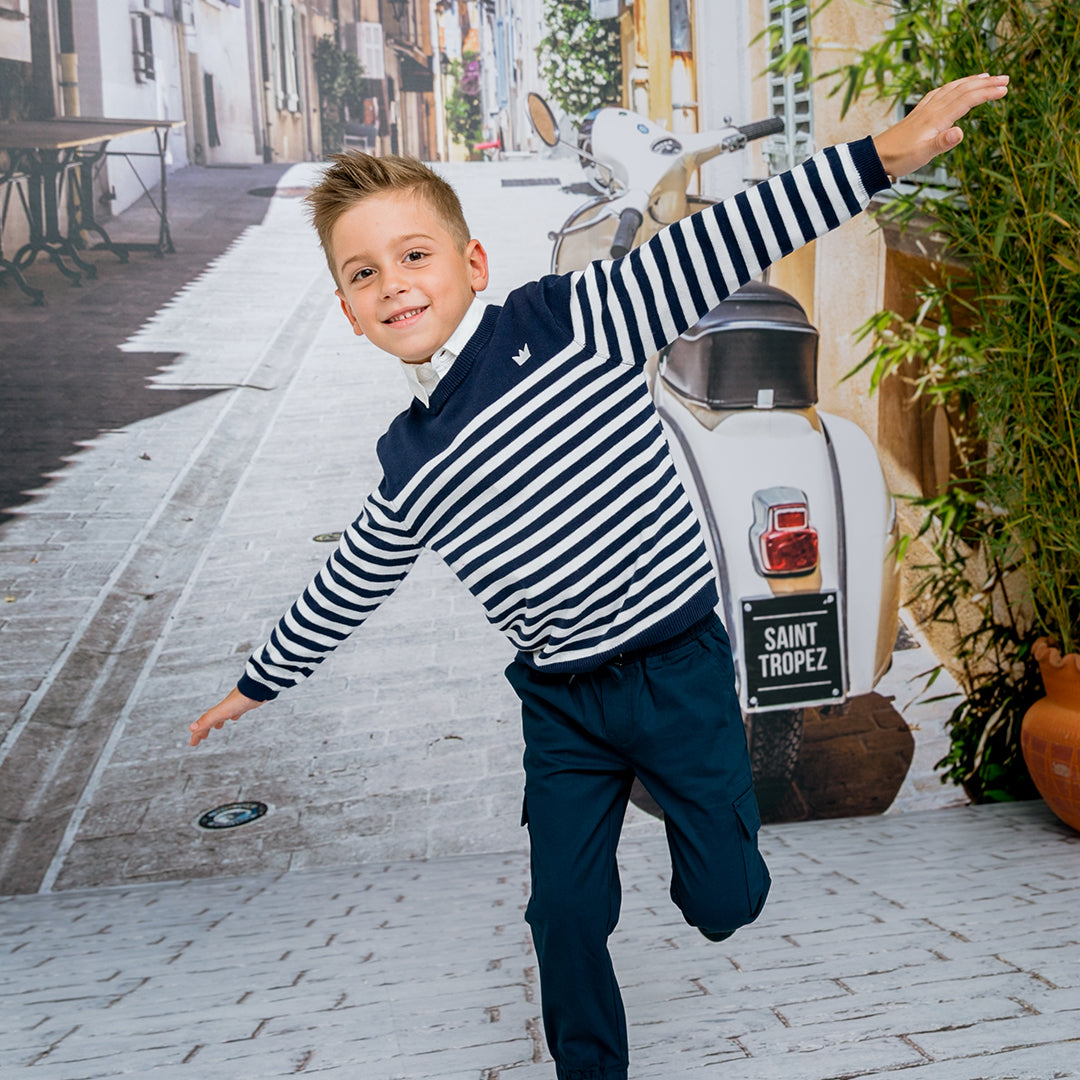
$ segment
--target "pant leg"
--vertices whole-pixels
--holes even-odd
[[[532,890],[525,917],[531,926],[539,967],[545,1032],[559,1080],[626,1080],[628,1060],[626,1024],[621,996],[606,943],[617,922],[622,898],[615,853],[633,777],[623,757],[605,741],[595,716],[599,701],[588,676],[569,682],[536,674],[517,662],[506,673],[522,701],[526,783],[524,817],[530,830]]]
[[[710,934],[726,934],[756,919],[764,904],[771,884],[768,870],[756,844],[760,825],[740,707],[736,696],[730,644],[719,620],[695,640],[664,654],[644,659],[639,716],[631,760],[644,785],[663,810],[673,866],[671,895],[689,923]]]

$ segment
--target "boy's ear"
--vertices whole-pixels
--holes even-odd
[[[464,253],[470,270],[470,285],[475,292],[481,292],[487,287],[489,279],[488,260],[486,252],[478,240],[474,238],[469,240]]]
[[[357,320],[355,315],[341,290],[337,289],[335,293],[339,300],[343,312],[347,318],[356,336],[364,336],[363,332]]]

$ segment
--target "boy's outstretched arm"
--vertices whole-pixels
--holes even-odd
[[[189,745],[195,746],[208,737],[211,729],[221,729],[227,720],[233,720],[264,703],[245,696],[235,687],[223,700],[205,713],[196,721],[189,725],[189,729],[192,733]]]
[[[895,178],[911,173],[928,164],[933,158],[954,148],[963,139],[963,132],[955,123],[977,105],[1003,97],[1008,91],[1009,76],[981,74],[958,79],[935,89],[926,94],[911,113],[873,140],[884,170],[890,177]]]

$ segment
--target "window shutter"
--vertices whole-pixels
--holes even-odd
[[[380,23],[368,22],[361,23],[363,52],[361,58],[364,76],[370,78],[381,80],[385,78],[383,28]]]
[[[765,151],[772,173],[783,172],[811,156],[814,150],[812,99],[810,83],[810,17],[809,4],[790,4],[787,0],[766,0],[771,46],[769,60],[774,60],[796,46],[806,48],[805,61],[801,69],[790,76],[769,72],[768,87],[771,115],[782,117],[786,131],[767,140]]]

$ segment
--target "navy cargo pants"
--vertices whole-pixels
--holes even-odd
[[[727,635],[717,617],[711,616],[684,633],[650,650],[621,657],[588,674],[572,676],[542,673],[517,660],[506,671],[522,703],[526,783],[523,819],[530,831],[532,891],[526,913],[538,957],[545,1030],[559,1080],[627,1080],[628,1054],[625,1014],[606,943],[619,918],[621,892],[615,852],[635,773],[663,810],[672,863],[671,896],[690,924],[718,937],[756,919],[768,893],[770,877],[756,844],[759,821]]]

